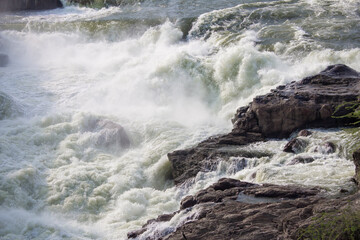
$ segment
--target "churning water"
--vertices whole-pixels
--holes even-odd
[[[9,55],[10,64],[0,70],[0,239],[125,239],[128,231],[136,229],[157,215],[177,210],[182,197],[191,194],[225,176],[229,176],[248,181],[287,184],[291,183],[323,187],[330,192],[353,188],[350,178],[355,172],[349,153],[359,140],[357,135],[347,130],[324,131],[319,129],[310,137],[303,138],[310,145],[297,154],[281,152],[286,140],[258,143],[245,147],[246,151],[263,152],[257,157],[223,162],[209,172],[198,174],[193,184],[176,188],[171,179],[171,167],[166,154],[177,149],[189,147],[215,134],[224,133],[231,129],[230,119],[238,107],[247,104],[254,96],[268,92],[271,88],[321,71],[329,64],[344,63],[360,72],[360,3],[356,0],[198,0],[194,1],[174,0],[145,0],[141,1],[126,1],[118,7],[96,9],[72,6],[49,11],[6,13],[0,15],[0,52]],[[310,157],[315,160],[308,164],[288,165],[295,157]],[[330,153],[323,144],[326,140],[337,144],[336,152]],[[184,216],[172,219],[174,227]]]

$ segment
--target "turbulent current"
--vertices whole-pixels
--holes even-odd
[[[272,88],[317,73],[330,64],[343,63],[360,72],[360,3],[356,0],[197,0],[193,1],[173,0],[145,0],[140,2],[128,1],[120,6],[100,9],[66,5],[63,9],[7,13],[0,14],[0,52],[9,56],[9,65],[0,69],[0,239],[126,239],[126,233],[140,227],[153,217],[178,210],[181,199],[225,176],[258,183],[297,184],[308,186],[321,186],[331,194],[343,189],[351,190],[354,186],[350,180],[354,173],[350,152],[360,139],[348,129],[318,130],[305,140],[311,144],[298,156],[304,157],[311,156],[316,160],[309,164],[288,165],[295,154],[281,152],[287,140],[273,140],[244,147],[246,151],[254,152],[253,157],[224,162],[206,172],[199,173],[193,182],[176,188],[171,179],[171,166],[166,153],[192,146],[213,135],[228,132],[232,126],[230,120],[238,107],[246,105],[257,95],[266,93]],[[173,226],[160,226],[148,235],[172,230],[185,217],[180,214],[173,222]],[[323,144],[326,140],[336,144],[336,152],[329,152]]]

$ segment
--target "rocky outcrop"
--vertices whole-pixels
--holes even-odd
[[[9,11],[33,10],[46,10],[64,7],[61,1],[59,0],[1,0],[0,3],[0,12]]]
[[[273,239],[277,237],[282,231],[281,227],[282,221],[289,212],[298,211],[323,199],[319,196],[320,190],[315,188],[311,189],[306,189],[294,186],[280,186],[268,184],[260,185],[227,178],[223,178],[216,183],[192,196],[188,196],[183,199],[180,207],[183,211],[196,205],[201,206],[197,219],[191,221],[185,224],[163,239],[184,239],[184,234],[186,239]],[[146,223],[142,229],[127,234],[129,239],[138,237],[147,230],[149,223]],[[148,222],[162,222],[163,220],[159,218]],[[304,217],[308,217],[306,210],[303,210]],[[165,215],[169,218],[165,221],[169,221],[173,215]]]
[[[227,160],[233,156],[240,157],[247,153],[243,151],[237,151],[236,146],[243,145],[258,141],[263,141],[269,138],[288,138],[293,131],[314,127],[320,127],[325,128],[346,126],[356,120],[349,118],[335,118],[332,116],[341,116],[350,112],[345,105],[339,108],[337,107],[345,102],[358,101],[360,90],[360,74],[354,70],[344,65],[339,64],[330,66],[318,74],[304,79],[300,81],[277,87],[268,94],[263,96],[258,96],[247,106],[239,108],[233,120],[234,127],[231,133],[224,135],[210,138],[190,149],[176,151],[167,155],[172,164],[174,180],[176,184],[182,183],[195,176],[200,171],[207,171],[221,160]]]
[[[360,192],[351,195],[345,190],[340,190],[341,196],[329,198],[318,188],[308,189],[296,186],[281,186],[269,184],[260,185],[227,178],[223,178],[211,186],[192,195],[184,197],[180,204],[180,210],[172,214],[149,221],[142,229],[129,233],[128,238],[159,239],[158,235],[149,235],[152,229],[149,224],[169,222],[178,214],[197,211],[195,216],[161,233],[161,239],[173,240],[194,239],[242,239],[246,240],[271,239],[283,240],[288,239],[313,239],[310,230],[319,225],[324,226],[326,219],[322,216],[329,216],[331,226],[334,218],[344,212],[359,212]],[[333,118],[332,115],[341,116],[348,113],[345,105],[338,107],[344,102],[359,101],[358,96],[360,92],[360,74],[344,65],[333,65],[317,75],[279,87],[268,95],[257,97],[247,106],[239,109],[234,120],[234,127],[231,133],[210,138],[191,149],[181,150],[168,154],[169,159],[173,166],[173,172],[175,183],[182,183],[193,177],[200,171],[210,170],[220,160],[230,160],[235,156],[251,157],[269,154],[264,152],[250,152],[238,147],[252,142],[265,140],[269,137],[288,137],[294,131],[312,127],[335,127],[344,126],[357,120],[346,118]],[[306,144],[306,137],[312,133],[307,130],[299,132],[297,136],[290,141],[287,147],[289,152],[299,152]],[[360,149],[353,153],[354,162],[356,167],[355,182],[360,183]],[[336,145],[330,142],[325,142],[317,149],[329,154],[336,151]],[[313,157],[296,157],[288,165],[299,164],[305,164],[314,161]],[[338,234],[332,229],[325,228],[317,231],[329,231]],[[360,228],[356,225],[355,233],[360,233]],[[348,233],[339,232],[342,238]],[[344,226],[340,226],[341,232]],[[343,219],[348,217],[344,215]]]
[[[333,65],[318,74],[314,76],[308,77],[298,82],[293,82],[284,86],[280,86],[267,95],[256,97],[250,105],[246,109],[240,108],[233,120],[234,124],[233,132],[260,132],[264,137],[279,138],[286,138],[295,130],[312,127],[336,127],[343,126],[351,122],[351,119],[341,118],[332,118],[336,108],[342,103],[352,101],[357,101],[360,91],[360,76],[358,72],[344,65]],[[345,107],[337,111],[335,115],[343,115],[346,111]]]
[[[196,206],[199,211],[196,218],[186,222],[182,225],[170,232],[163,233],[161,239],[173,240],[194,239],[242,239],[246,240],[273,239],[304,239],[299,237],[301,230],[314,222],[314,216],[321,216],[325,213],[337,211],[341,212],[346,208],[355,209],[356,201],[360,201],[360,193],[342,198],[326,198],[318,188],[307,189],[295,186],[280,186],[269,184],[261,185],[239,181],[234,179],[225,178],[218,181],[218,182],[192,196],[188,196],[183,199],[180,207],[182,211],[189,211]],[[146,231],[150,223],[158,223],[171,220],[174,214],[169,214],[150,221],[141,229],[128,234],[128,239],[139,238]],[[148,235],[143,239],[159,239]]]
[[[213,198],[208,199],[215,204],[203,204],[198,219],[187,222],[165,238],[163,239],[172,240],[177,240],[184,239],[184,235],[187,239],[242,239],[246,240],[273,239],[299,239],[299,231],[310,224],[315,220],[314,216],[320,216],[325,213],[337,211],[342,212],[342,209],[351,207],[348,202],[354,203],[360,199],[359,193],[339,199],[330,199],[322,197],[319,193],[317,189],[303,189],[295,187],[273,186],[252,186],[245,188],[238,187],[233,184],[229,188],[217,190],[213,187],[203,190],[201,194],[205,195],[209,194],[219,196],[215,202]],[[222,179],[220,182],[228,181],[228,179]]]

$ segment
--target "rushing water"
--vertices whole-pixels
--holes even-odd
[[[316,130],[312,136],[303,138],[310,143],[305,150],[295,155],[281,151],[287,140],[271,141],[246,146],[243,150],[263,153],[257,157],[223,162],[209,172],[198,174],[193,184],[176,188],[171,179],[171,166],[165,154],[174,150],[189,147],[212,135],[226,132],[231,129],[230,119],[237,108],[250,102],[254,96],[268,92],[271,88],[321,71],[329,64],[344,63],[360,72],[360,3],[356,0],[198,0],[194,1],[174,0],[146,0],[138,2],[127,1],[119,7],[96,9],[72,6],[49,11],[6,13],[0,15],[0,51],[10,57],[10,64],[0,70],[0,239],[125,239],[128,231],[136,229],[157,215],[177,210],[182,197],[191,194],[225,176],[261,183],[298,184],[323,187],[331,193],[338,192],[341,188],[351,190],[354,170],[349,154],[359,139],[357,135],[346,130]],[[186,218],[182,212],[172,220],[172,226],[156,226],[157,232],[169,231]],[[295,156],[312,157],[316,160],[308,164],[288,165]],[[119,139],[119,124],[123,127],[130,140],[130,148]],[[335,153],[327,153],[323,141],[333,141],[337,146]]]

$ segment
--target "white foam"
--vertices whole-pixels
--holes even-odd
[[[122,8],[94,9],[74,7],[49,11],[4,16],[16,25],[27,24],[23,30],[7,30],[0,32],[3,51],[10,56],[10,65],[0,71],[1,91],[10,96],[24,114],[0,122],[0,205],[1,238],[37,237],[46,239],[79,238],[123,239],[128,231],[139,228],[150,218],[177,210],[182,197],[196,192],[223,177],[231,176],[242,180],[283,184],[292,183],[323,186],[336,193],[341,188],[351,188],[349,181],[354,169],[347,150],[339,150],[332,154],[315,153],[311,147],[298,156],[314,155],[317,159],[312,163],[291,167],[286,165],[294,156],[282,152],[279,145],[284,145],[285,141],[272,141],[247,146],[251,150],[274,149],[274,157],[247,158],[243,166],[240,159],[221,163],[210,172],[200,172],[192,184],[176,189],[170,179],[171,167],[166,153],[192,146],[212,135],[226,132],[231,129],[230,119],[237,108],[250,102],[254,96],[267,93],[271,88],[321,71],[329,64],[344,63],[360,71],[359,48],[343,49],[327,48],[309,36],[309,31],[295,22],[285,24],[291,40],[276,42],[265,47],[262,23],[257,23],[233,33],[211,32],[218,29],[222,17],[238,13],[241,8],[248,9],[240,14],[251,12],[251,8],[269,11],[283,3],[291,17],[291,1],[275,1],[271,3],[248,4],[203,15],[195,22],[189,41],[183,41],[181,31],[170,21],[148,29],[138,37],[108,40],[106,31],[99,33],[95,39],[83,29],[57,30],[57,26],[78,21],[87,24],[120,13]],[[96,124],[102,120],[110,121],[123,127],[131,142],[129,148],[111,142],[118,137],[112,130],[104,131]],[[312,146],[318,146],[324,135],[329,135],[340,146],[354,145],[358,137],[342,133],[316,135],[311,138]],[[185,214],[174,217],[170,225],[154,225],[148,233],[173,230]],[[203,28],[211,34],[201,39]],[[52,28],[41,29],[42,24],[52,24]],[[307,45],[311,50],[296,54]],[[229,21],[226,26],[231,27],[234,22]],[[340,165],[344,170],[337,172]]]

